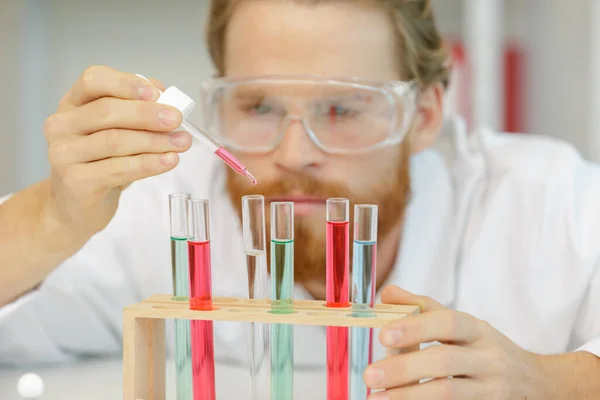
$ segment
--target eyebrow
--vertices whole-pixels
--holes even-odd
[[[234,98],[240,100],[253,100],[257,98],[263,98],[266,94],[264,89],[259,87],[250,88],[247,87],[243,88],[237,88],[233,95]]]

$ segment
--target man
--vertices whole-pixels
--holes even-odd
[[[206,149],[192,145],[187,133],[170,133],[182,123],[180,113],[156,103],[158,82],[150,85],[133,75],[103,67],[88,68],[63,99],[45,127],[53,173],[48,179],[7,199],[0,209],[0,305],[0,359],[9,363],[36,361],[59,362],[83,355],[120,352],[122,308],[149,295],[171,291],[169,264],[167,194],[184,191],[210,200],[214,294],[244,296],[246,285],[239,224],[240,195],[262,193],[268,200],[293,200],[296,212],[295,297],[324,299],[324,202],[328,197],[343,196],[355,203],[374,203],[379,205],[378,288],[382,302],[421,305],[423,314],[396,322],[380,332],[374,363],[364,372],[368,386],[390,390],[372,394],[372,399],[591,399],[600,397],[600,284],[598,236],[600,232],[600,170],[581,159],[569,146],[545,138],[506,136],[480,130],[468,137],[459,119],[443,120],[447,59],[428,1],[339,1],[214,0],[208,30],[211,54],[222,79],[206,85],[204,123],[249,169],[260,183],[255,187],[229,170]],[[297,327],[296,364],[322,368],[324,361],[324,329]],[[218,324],[215,347],[220,359],[243,363],[245,339],[236,326]],[[402,348],[439,341],[425,350],[382,359],[386,348]]]

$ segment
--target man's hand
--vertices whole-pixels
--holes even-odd
[[[370,400],[454,399],[463,400],[476,399],[513,400],[538,399],[546,377],[537,355],[522,349],[487,323],[467,314],[448,309],[430,298],[414,295],[396,287],[387,287],[382,294],[382,303],[420,305],[421,314],[397,321],[382,329],[380,336],[381,344],[392,349],[399,349],[436,341],[442,343],[423,350],[390,356],[369,366],[364,375],[366,384],[372,389],[386,389],[385,391],[371,394]],[[429,379],[429,381],[419,384],[419,380]]]
[[[192,142],[188,132],[172,132],[181,125],[182,115],[176,108],[155,103],[159,96],[158,82],[151,83],[139,77],[103,66],[94,66],[85,70],[70,90],[60,101],[57,112],[48,118],[44,127],[51,169],[50,182],[50,194],[47,207],[50,216],[72,236],[87,239],[104,228],[115,214],[122,190],[132,182],[171,171],[178,163],[178,154],[188,150]]]
[[[47,119],[44,126],[44,133],[47,140],[50,165],[50,177],[16,194],[0,207],[0,306],[12,301],[38,285],[54,269],[78,250],[96,233],[104,229],[114,216],[118,206],[122,190],[134,181],[161,174],[171,170],[178,164],[178,155],[191,147],[191,136],[186,132],[174,132],[181,125],[182,115],[176,108],[156,103],[163,85],[156,81],[149,82],[137,76],[101,66],[87,68],[60,101],[56,112]]]

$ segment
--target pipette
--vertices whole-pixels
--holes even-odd
[[[195,108],[196,102],[175,86],[170,86],[163,92],[161,91],[157,103],[168,105],[179,109],[183,116],[183,121],[180,127],[192,135],[211,150],[216,155],[224,161],[227,165],[240,174],[247,177],[254,185],[258,184],[255,178],[240,161],[236,158],[211,137],[186,119]],[[139,74],[135,75],[150,82],[147,78]]]

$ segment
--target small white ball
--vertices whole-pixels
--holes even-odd
[[[26,373],[20,377],[17,386],[17,390],[20,396],[25,399],[35,399],[41,397],[43,393],[44,389],[44,383],[41,377],[34,373]]]

